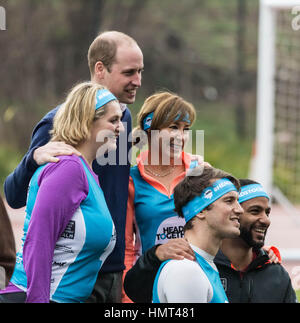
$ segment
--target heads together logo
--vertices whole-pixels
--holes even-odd
[[[160,244],[164,244],[168,242],[169,240],[178,238],[182,238],[184,237],[184,233],[183,228],[185,224],[185,222],[184,218],[177,217],[179,216],[177,215],[174,216],[166,219],[158,226],[156,234],[156,238],[155,245]]]
[[[291,25],[293,30],[296,31],[300,30],[300,5],[298,6],[293,7],[291,12],[293,16],[294,14],[295,16],[292,20]]]
[[[118,140],[119,142],[119,150],[108,150],[108,141],[114,134],[107,131],[99,131],[96,138],[97,142],[102,144],[98,149],[96,158],[97,162],[100,166],[109,165],[127,165],[128,163],[135,164],[135,157],[141,152],[148,151],[151,146],[150,152],[149,150],[152,165],[171,165],[172,152],[173,150],[172,142],[175,138],[170,137],[166,131],[152,130],[151,131],[150,137],[148,137],[148,133],[143,130],[138,130],[133,133],[128,133],[127,131],[128,127],[126,122],[123,121],[124,131],[120,132]],[[184,145],[183,152],[204,157],[204,130],[188,130],[185,135],[188,139]],[[174,161],[174,165],[180,165],[184,162],[179,158]],[[148,160],[143,160],[144,165],[148,165]],[[150,138],[150,143],[148,143],[148,138]],[[132,145],[137,142],[139,143],[136,145]],[[160,161],[160,156],[162,157]]]
[[[4,9],[1,5],[0,8],[0,29],[1,31],[5,31],[6,29],[6,14],[5,7]]]

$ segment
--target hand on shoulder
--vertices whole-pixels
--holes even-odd
[[[74,154],[81,157],[81,153],[74,148],[74,147],[63,142],[56,142],[52,141],[54,142],[50,142],[45,145],[38,148],[34,151],[33,157],[38,166],[51,162],[57,163],[60,159],[56,156],[66,155],[70,155]]]
[[[181,260],[185,258],[190,260],[194,260],[195,259],[194,252],[187,241],[182,238],[178,238],[180,239],[173,239],[164,244],[157,247],[155,253],[158,258],[160,261],[164,261],[170,259]]]

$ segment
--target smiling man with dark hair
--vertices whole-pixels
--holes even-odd
[[[240,179],[241,191],[239,195],[239,202],[245,212],[240,216],[240,226],[241,236],[222,240],[222,245],[214,260],[229,302],[236,303],[297,303],[295,292],[292,287],[291,280],[287,272],[281,264],[277,261],[271,261],[267,252],[268,248],[263,247],[267,230],[271,222],[269,216],[271,211],[270,204],[270,199],[260,184],[255,181]],[[149,250],[142,256],[138,260],[136,264],[127,274],[124,287],[127,294],[134,302],[150,302],[154,278],[161,262],[156,255],[156,250],[160,246],[155,246]],[[280,262],[280,254],[276,248],[270,247],[277,256]],[[137,284],[132,283],[138,281],[143,282],[143,287],[142,291]]]
[[[214,257],[217,253],[224,238],[231,238],[238,237],[240,233],[239,226],[240,228],[239,219],[243,212],[238,200],[239,195],[238,191],[240,187],[237,179],[221,170],[210,167],[204,169],[201,175],[185,177],[175,188],[174,193],[174,197],[175,209],[180,217],[184,217],[186,224],[184,228],[185,234],[185,238],[189,243],[195,254],[195,260],[168,260],[162,263],[156,276],[153,288],[153,303],[182,303],[186,302],[195,303],[224,303],[229,302],[227,298],[221,283],[218,270],[213,262]]]
[[[268,255],[262,248],[264,245],[267,231],[271,223],[270,218],[271,207],[270,206],[270,198],[259,183],[248,179],[240,179],[241,189],[239,201],[244,210],[244,214],[240,217],[240,229],[241,233],[239,237],[235,239],[224,239],[222,243],[222,247],[215,260],[215,262],[220,272],[221,279],[227,295],[231,302],[242,303],[293,303],[297,302],[295,293],[292,287],[290,277],[282,265],[278,263],[270,263]],[[277,249],[272,247],[273,250],[280,260],[280,255]]]

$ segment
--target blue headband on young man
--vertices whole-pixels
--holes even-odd
[[[251,185],[246,185],[241,187],[241,190],[239,196],[239,203],[242,203],[250,199],[252,199],[258,197],[266,197],[267,199],[271,199],[270,198],[263,188],[260,184],[249,184]]]
[[[208,187],[202,191],[201,195],[197,196],[192,200],[187,203],[182,209],[182,212],[187,223],[190,220],[203,210],[208,206],[220,198],[224,195],[232,191],[237,191],[237,189],[233,183],[229,179],[223,178],[214,182],[212,186]]]
[[[106,104],[114,100],[118,100],[117,99],[111,92],[106,89],[100,89],[102,90],[98,90],[96,96],[96,103],[95,110],[97,110],[102,107]]]

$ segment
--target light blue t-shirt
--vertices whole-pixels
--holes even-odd
[[[48,164],[41,167],[36,171],[31,181],[28,194],[22,249],[17,255],[17,260],[14,273],[11,282],[19,288],[33,295],[33,301],[43,301],[43,290],[50,290],[49,299],[58,302],[84,302],[91,294],[100,269],[105,260],[114,249],[116,238],[114,225],[103,194],[96,177],[83,159],[76,156],[62,156],[58,164]],[[28,276],[32,282],[32,286],[28,292]],[[52,266],[45,265],[50,258]],[[23,247],[27,249],[24,259]],[[50,274],[45,271],[50,266]],[[39,287],[42,296],[39,300]],[[26,273],[24,267],[29,264]],[[43,230],[45,241],[40,230]],[[54,235],[55,230],[60,233]],[[66,217],[69,222],[64,222]],[[35,271],[39,272],[38,276]]]
[[[196,260],[192,261],[186,259],[182,260],[169,260],[162,263],[156,276],[153,288],[153,303],[188,302],[195,303],[199,302],[206,303],[229,303],[221,282],[219,274],[213,262],[213,257],[202,250],[193,246],[191,246],[195,252]],[[158,286],[160,277],[162,279],[160,287]]]

